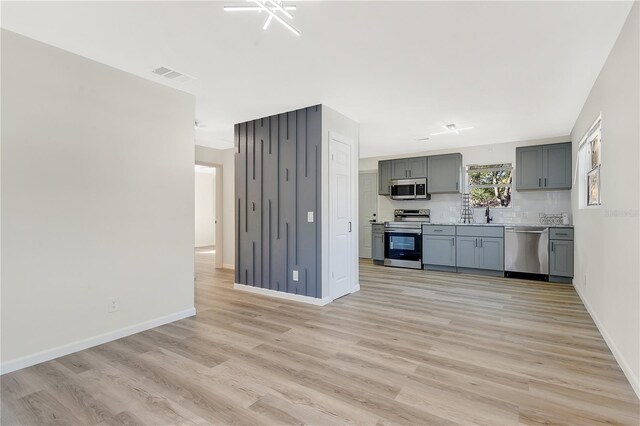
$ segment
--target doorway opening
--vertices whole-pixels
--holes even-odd
[[[194,170],[194,196],[195,232],[194,245],[196,261],[209,267],[222,268],[222,208],[221,204],[222,196],[222,166],[212,164],[196,163]]]

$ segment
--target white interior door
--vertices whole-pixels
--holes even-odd
[[[378,191],[377,172],[365,172],[359,174],[359,183],[358,187],[359,199],[358,219],[359,233],[359,257],[364,258],[371,258],[372,253],[371,251],[372,247],[371,222],[377,220],[377,203]]]
[[[351,149],[350,145],[330,136],[330,189],[330,292],[333,299],[349,294],[352,290],[352,279],[351,268],[352,260],[352,215],[351,154]]]

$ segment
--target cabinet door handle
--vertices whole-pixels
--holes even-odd
[[[483,246],[483,241],[484,240],[480,239],[480,248],[484,247]]]
[[[453,238],[451,240],[453,248],[455,245],[455,238]]]
[[[554,243],[552,240],[551,245],[551,250],[553,253],[554,249]]]
[[[456,190],[460,189],[459,188],[459,184],[460,183],[456,182]]]
[[[541,178],[539,178],[539,185],[537,186],[541,187],[542,186],[541,183]]]
[[[475,239],[475,247],[478,247],[478,241],[479,240]]]
[[[352,222],[348,222],[348,232],[352,232]]]
[[[544,186],[547,187],[547,179],[545,176],[544,181]]]

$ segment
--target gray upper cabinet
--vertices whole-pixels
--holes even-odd
[[[548,189],[570,189],[572,185],[572,152],[571,143],[548,145],[543,146],[543,186]]]
[[[391,160],[391,175],[392,179],[399,179],[414,178],[427,177],[427,157],[416,157],[414,158],[406,158]]]
[[[392,172],[392,160],[384,160],[378,162],[378,174],[379,186],[378,195],[390,195],[390,191],[389,182],[391,180]]]
[[[461,182],[462,170],[462,155],[459,153],[433,156],[428,157],[428,193],[432,194],[445,193],[460,193],[462,188]]]
[[[419,157],[415,158],[410,158],[408,161],[408,173],[410,178],[423,178],[427,177],[427,157]]]
[[[497,270],[504,270],[504,238],[481,238],[479,241],[478,269]]]
[[[556,144],[524,147],[516,148],[516,190],[570,189],[572,184],[571,178],[572,166],[572,160],[571,143]]]
[[[542,159],[542,146],[534,146],[532,147],[528,147],[516,148],[516,190],[542,189],[542,176],[543,172]]]
[[[396,159],[391,161],[392,165],[392,179],[404,179],[409,177],[408,174],[409,169],[408,167],[409,163],[409,159]]]

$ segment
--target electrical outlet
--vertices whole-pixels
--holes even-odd
[[[293,270],[293,275],[292,277],[293,281],[298,281],[299,277],[298,279],[298,272],[297,270]]]
[[[113,313],[114,312],[119,311],[120,307],[119,302],[119,297],[109,298],[108,311],[109,313]]]
[[[309,211],[307,217],[308,222],[310,223],[314,222],[314,215],[313,211]]]

